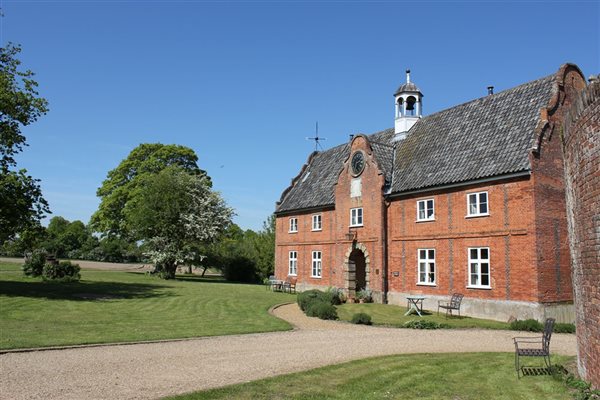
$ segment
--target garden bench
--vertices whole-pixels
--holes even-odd
[[[465,295],[458,293],[454,293],[451,298],[449,302],[441,300],[438,301],[438,316],[440,308],[447,310],[446,311],[446,319],[449,313],[452,317],[453,310],[457,310],[460,317],[460,308],[462,300]]]
[[[522,367],[520,363],[520,357],[543,357],[545,363],[547,368],[550,368],[551,364],[550,359],[550,341],[553,330],[555,319],[551,318],[547,318],[544,325],[543,335],[540,337],[514,337],[513,339],[515,346],[515,367],[519,378],[522,371]]]

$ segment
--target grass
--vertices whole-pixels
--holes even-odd
[[[344,321],[351,321],[353,315],[360,312],[368,314],[372,317],[372,321],[374,325],[382,325],[400,327],[405,323],[411,320],[419,319],[433,321],[438,323],[445,324],[452,328],[471,328],[494,329],[510,329],[510,324],[504,322],[466,317],[445,317],[445,313],[441,312],[439,316],[434,312],[426,311],[421,318],[413,313],[405,317],[406,308],[392,305],[370,303],[366,304],[344,304],[337,307],[339,318]]]
[[[262,399],[396,399],[476,400],[483,399],[564,400],[571,399],[570,391],[561,380],[545,375],[523,377],[519,381],[514,370],[513,355],[509,353],[467,353],[463,354],[429,354],[401,355],[371,358],[315,369],[309,371],[260,380],[181,396],[169,397],[170,400],[192,400],[225,399],[239,400]],[[553,357],[553,362],[569,362],[573,357]]]
[[[23,277],[20,264],[0,263],[0,349],[8,349],[64,345],[136,341],[250,333],[292,329],[289,324],[268,314],[267,310],[275,304],[295,300],[295,296],[265,290],[264,286],[226,283],[217,279],[186,275],[167,281],[139,273],[81,270],[82,282],[64,284],[43,282],[38,278]]]

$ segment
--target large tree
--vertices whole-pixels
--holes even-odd
[[[174,277],[177,266],[197,260],[199,245],[215,240],[231,222],[233,210],[227,206],[219,194],[211,189],[211,183],[205,175],[192,174],[173,164],[156,174],[151,174],[141,178],[138,186],[123,210],[125,218],[125,227],[133,239],[143,241],[148,254],[162,277],[169,278]]]
[[[96,192],[101,200],[99,208],[91,218],[91,225],[94,230],[108,236],[116,236],[131,240],[131,234],[126,223],[124,211],[130,202],[135,201],[141,192],[140,187],[148,178],[157,174],[169,166],[176,166],[183,171],[191,175],[202,176],[206,177],[206,181],[210,186],[210,181],[205,172],[198,167],[197,162],[198,158],[194,151],[187,146],[157,144],[141,144],[132,151],[117,167],[109,172],[107,178]]]
[[[20,46],[8,43],[6,47],[0,48],[0,243],[13,238],[21,232],[35,230],[44,214],[49,212],[48,204],[44,199],[39,185],[39,181],[28,175],[26,169],[16,169],[15,155],[22,151],[27,142],[21,128],[35,122],[39,117],[47,112],[47,102],[44,98],[38,97],[37,82],[33,79],[34,73],[29,70],[22,71],[17,56],[21,50]]]

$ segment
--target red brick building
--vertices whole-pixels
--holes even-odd
[[[436,309],[438,300],[457,292],[464,293],[463,310],[467,315],[507,320],[510,316],[541,319],[549,315],[568,322],[574,321],[565,202],[561,130],[564,112],[587,83],[576,65],[565,64],[554,74],[499,93],[489,95],[428,116],[422,116],[422,94],[407,72],[407,80],[394,94],[396,115],[395,128],[368,135],[355,135],[349,142],[321,152],[314,152],[282,195],[276,209],[276,276],[283,280],[289,275],[297,276],[299,289],[340,287],[353,297],[358,289],[372,289],[376,301],[405,305],[405,295],[419,293],[426,296],[425,308]]]

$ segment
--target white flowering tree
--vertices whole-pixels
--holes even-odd
[[[191,174],[176,166],[171,166],[156,174],[146,176],[141,184],[136,188],[137,192],[126,205],[123,211],[126,219],[127,228],[134,238],[143,242],[148,255],[155,265],[158,273],[165,278],[173,278],[178,265],[202,259],[202,255],[198,253],[199,245],[211,242],[229,225],[234,214],[218,193],[212,190],[209,179],[204,175]]]

